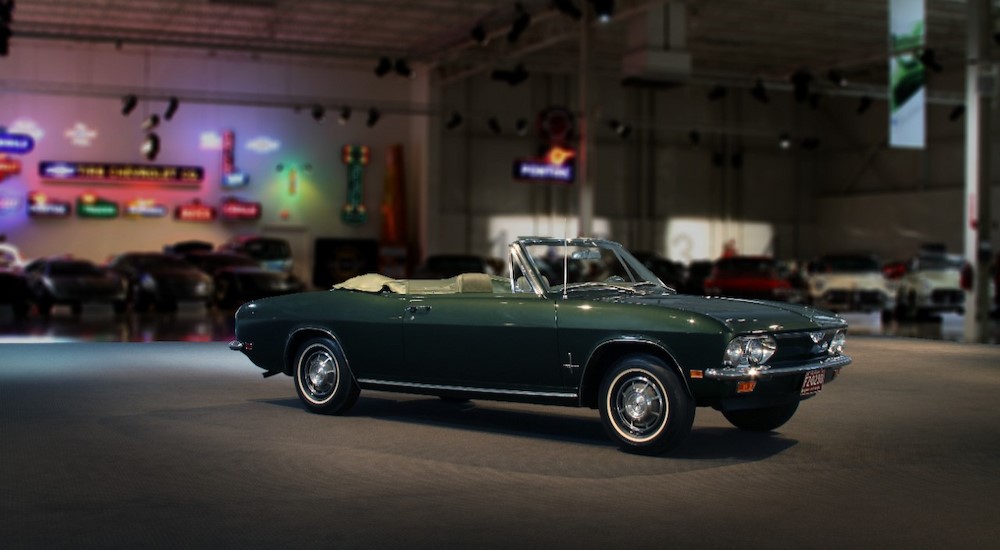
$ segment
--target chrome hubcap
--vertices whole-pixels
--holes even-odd
[[[307,359],[305,365],[306,374],[305,379],[307,389],[313,397],[321,399],[329,395],[337,385],[338,379],[338,366],[335,358],[325,350],[313,352]]]
[[[656,431],[659,427],[667,412],[667,405],[660,387],[645,375],[634,375],[620,384],[616,393],[615,402],[615,409],[618,423],[629,432],[637,436],[642,436]]]

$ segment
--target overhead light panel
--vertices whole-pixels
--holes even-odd
[[[366,123],[367,127],[371,128],[375,126],[381,118],[381,114],[379,110],[373,107],[369,109],[367,118]]]
[[[515,5],[515,12],[513,21],[510,29],[507,35],[508,42],[512,43],[516,42],[529,26],[531,21],[531,16],[524,8],[522,4],[518,2]]]

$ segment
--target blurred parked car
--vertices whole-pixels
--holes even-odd
[[[896,297],[876,257],[863,254],[835,254],[822,257],[809,263],[808,286],[810,303],[816,307],[834,311],[859,311],[868,312],[879,311],[885,314],[891,314],[895,307]]]
[[[474,255],[452,254],[430,255],[423,264],[417,267],[414,274],[414,278],[421,279],[428,279],[449,278],[464,273],[482,273],[493,274],[493,270],[485,258]]]
[[[212,277],[214,288],[213,302],[220,308],[235,308],[245,302],[261,298],[305,291],[306,287],[305,283],[292,274],[267,270],[260,266],[259,262],[247,256],[225,252],[206,252],[202,251],[183,254],[184,259]]]
[[[931,313],[953,312],[964,313],[965,292],[961,286],[961,276],[965,261],[959,256],[940,254],[924,254],[916,257],[907,266],[906,272],[899,280],[897,290],[897,309],[902,316],[913,317]]]
[[[782,274],[777,262],[772,258],[760,256],[735,256],[717,260],[709,277],[704,283],[705,295],[773,300],[800,303],[804,301],[803,290],[794,287],[790,281]]]
[[[26,278],[19,268],[9,267],[0,267],[0,304],[10,305],[13,311],[15,318],[22,318],[26,317],[30,308],[29,296]]]
[[[282,272],[293,272],[293,259],[290,244],[284,239],[254,235],[235,236],[220,246],[219,250],[248,256],[256,260],[267,270]]]
[[[651,271],[667,286],[679,291],[686,278],[686,271],[685,267],[682,263],[673,261],[650,252],[637,252],[632,255],[641,262],[645,267]]]
[[[692,262],[687,266],[686,278],[678,291],[685,294],[704,295],[704,282],[710,275],[714,266],[714,262],[707,260],[697,260]]]
[[[104,303],[112,305],[115,313],[122,313],[126,310],[127,290],[124,279],[117,273],[109,269],[99,266],[88,260],[61,256],[59,257],[43,258],[32,261],[24,269],[31,300],[35,303],[40,314],[44,316],[49,316],[54,305],[69,305],[74,315],[80,314],[84,303]]]
[[[21,269],[26,263],[19,250],[16,246],[8,243],[0,243],[0,268],[15,269]]]
[[[211,277],[193,265],[174,255],[154,252],[131,252],[118,255],[109,262],[109,266],[123,276],[127,280],[128,299],[134,311],[146,311],[152,304],[160,311],[176,310],[179,302],[200,302],[210,307],[213,300],[213,285]]]

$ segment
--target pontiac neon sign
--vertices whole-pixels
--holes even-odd
[[[65,181],[72,182],[79,181],[129,184],[137,182],[156,183],[168,185],[199,186],[205,176],[202,167],[161,165],[86,163],[55,161],[40,161],[37,174],[42,178],[51,181]]]
[[[572,183],[575,179],[575,164],[572,160],[575,156],[575,151],[558,147],[553,147],[543,159],[533,158],[514,160],[512,175],[514,179],[522,181],[537,182]]]
[[[50,199],[45,195],[41,193],[31,193],[28,197],[28,204],[27,208],[29,217],[35,217],[64,218],[70,215],[73,206],[69,203]]]

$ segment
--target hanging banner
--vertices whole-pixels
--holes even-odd
[[[925,114],[927,69],[920,58],[924,50],[926,40],[924,0],[889,0],[890,18],[889,87],[890,147],[921,148],[925,147]]]
[[[345,223],[356,225],[366,222],[367,217],[366,207],[363,203],[364,197],[363,187],[364,181],[364,171],[370,160],[370,149],[366,146],[359,146],[345,145],[342,150],[342,160],[347,166],[348,173],[347,192],[347,201],[342,210],[342,218]]]

